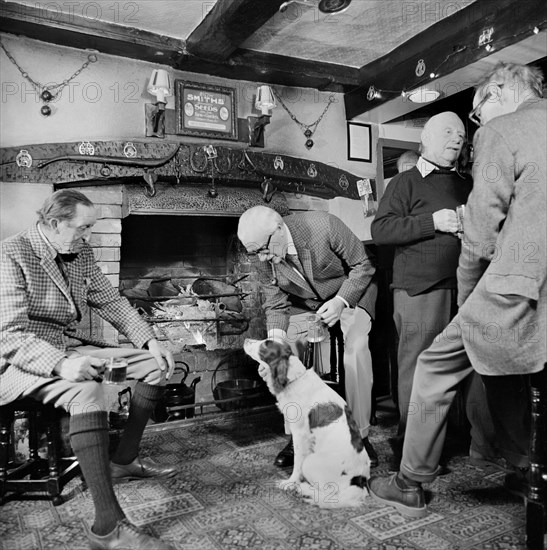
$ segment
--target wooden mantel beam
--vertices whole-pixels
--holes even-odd
[[[478,0],[450,16],[443,19],[406,42],[388,54],[362,67],[359,71],[359,86],[345,95],[346,116],[348,120],[364,113],[388,101],[401,93],[430,82],[430,73],[434,72],[438,76],[448,75],[497,51],[516,43],[532,35],[534,27],[545,29],[546,19],[545,0],[528,0],[519,2],[514,0]],[[378,90],[388,90],[382,96],[371,101],[367,99],[367,92],[372,85]],[[487,41],[479,46],[479,37],[492,28],[490,51],[486,48]],[[421,77],[417,76],[415,71],[419,60],[425,61],[425,74]]]

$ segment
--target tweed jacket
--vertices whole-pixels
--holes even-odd
[[[464,237],[458,271],[460,315],[463,322],[462,336],[466,350],[475,369],[485,375],[523,374],[540,371],[547,357],[546,341],[547,329],[547,218],[546,214],[547,158],[547,100],[539,99],[525,102],[513,113],[492,119],[476,133],[474,141],[475,161],[473,168],[474,186],[469,198],[464,218]]]
[[[375,268],[362,243],[340,219],[333,215],[325,212],[308,212],[289,215],[283,219],[291,234],[308,283],[283,261],[275,266],[277,282],[272,280],[272,267],[270,262],[255,262],[263,296],[263,307],[266,313],[267,329],[279,328],[286,331],[288,327],[292,308],[305,311],[315,311],[325,302],[338,294],[346,300],[351,307],[358,306],[365,309],[373,318],[377,292],[377,284],[374,276]]]
[[[155,337],[152,329],[110,283],[96,264],[92,249],[87,245],[72,262],[65,264],[70,284],[69,290],[55,261],[55,256],[38,231],[37,226],[0,242],[0,406],[14,400],[26,389],[43,377],[50,377],[56,364],[64,358],[69,337],[75,337],[83,342],[112,347],[108,344],[87,338],[77,330],[78,319],[85,316],[88,307],[92,307],[98,314],[131,340],[135,346],[141,347],[149,340]]]

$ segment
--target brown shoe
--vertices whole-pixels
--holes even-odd
[[[111,462],[110,466],[112,478],[114,480],[122,479],[126,480],[147,478],[160,477],[171,477],[177,473],[177,468],[172,466],[162,466],[156,463],[151,458],[141,458],[137,456],[134,461],[126,465],[122,465]]]
[[[147,535],[126,519],[121,519],[112,532],[104,536],[100,536],[93,533],[91,529],[87,528],[87,535],[90,545],[90,550],[174,550],[174,547],[160,540]]]
[[[421,484],[411,484],[406,482],[399,472],[387,478],[376,477],[369,480],[368,485],[370,494],[377,502],[394,507],[397,511],[403,515],[414,518],[421,518],[427,516],[427,508],[425,504],[425,497]]]

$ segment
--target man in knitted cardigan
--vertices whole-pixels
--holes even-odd
[[[454,112],[444,112],[430,118],[421,133],[421,155],[415,167],[394,176],[380,201],[379,208],[371,228],[373,240],[377,245],[395,245],[392,286],[393,290],[394,318],[399,338],[398,357],[398,402],[400,417],[397,435],[393,443],[394,456],[390,468],[397,472],[401,457],[407,417],[415,412],[410,401],[413,380],[418,356],[448,324],[456,312],[456,273],[461,245],[456,207],[466,203],[472,187],[471,178],[457,171],[456,166],[465,142],[464,124]],[[472,379],[468,404],[468,414],[486,423],[485,429],[478,428],[472,423],[472,450],[482,456],[491,454],[490,443],[484,440],[483,433],[493,433],[489,418],[475,403],[473,412],[469,410],[481,390],[479,377]]]

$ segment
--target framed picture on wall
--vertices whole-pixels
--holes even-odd
[[[348,160],[366,162],[372,162],[372,150],[371,125],[369,124],[348,121],[347,124]]]
[[[177,80],[175,80],[175,99],[176,133],[180,135],[185,135],[233,140],[238,140],[237,106],[235,88]]]

